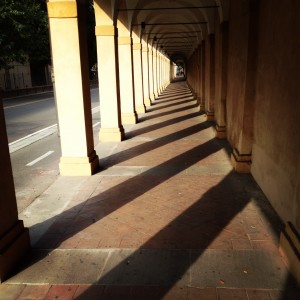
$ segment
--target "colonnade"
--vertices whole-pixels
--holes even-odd
[[[214,33],[207,33],[203,40],[199,44],[187,62],[187,81],[199,105],[199,111],[206,113],[206,120],[215,122],[216,138],[224,139],[228,139],[233,149],[231,160],[234,168],[237,172],[244,173],[249,173],[251,166],[251,149],[253,125],[250,118],[243,118],[243,123],[238,125],[234,130],[239,131],[236,133],[228,130],[226,121],[227,119],[226,100],[227,96],[228,56],[228,21],[221,22],[217,17]],[[251,104],[251,97],[247,97],[246,93],[251,87],[244,84],[242,93],[244,98],[238,101],[245,101],[245,105],[243,108],[243,115],[253,116],[253,111],[247,103]],[[248,72],[249,65],[243,65],[244,72]],[[247,53],[249,59],[252,59],[252,53]],[[248,76],[249,84],[251,79]],[[238,140],[234,137],[238,135]]]
[[[143,41],[135,34],[129,31],[121,17],[116,23],[107,14],[104,3],[100,7],[100,0],[95,5],[97,50],[98,58],[98,70],[100,101],[100,111],[101,127],[99,135],[100,141],[120,141],[124,139],[123,124],[135,124],[138,120],[138,113],[143,113],[170,81],[170,61],[168,57],[152,45]],[[91,115],[86,42],[86,17],[80,1],[50,1],[48,3],[54,72],[56,80],[56,91],[58,107],[58,116],[61,134],[61,144],[62,156],[60,162],[60,175],[92,175],[98,167],[98,158],[94,150]]]
[[[292,271],[300,282],[300,276],[299,247],[300,215],[299,153],[299,127],[295,126],[299,119],[299,71],[295,66],[299,65],[299,51],[293,42],[299,34],[299,19],[296,13],[295,2],[274,0],[257,1],[219,0],[219,9],[208,15],[201,30],[201,37],[197,47],[186,62],[187,81],[199,104],[199,111],[205,112],[207,120],[215,122],[216,138],[226,138],[232,148],[231,161],[236,172],[250,172],[286,225],[286,229],[282,232],[280,244],[292,266]],[[144,113],[174,76],[175,66],[157,45],[148,42],[127,18],[129,14],[123,14],[114,7],[116,1],[94,0],[95,11],[101,126],[99,134],[100,142],[124,140],[124,125],[138,123],[138,113]],[[61,175],[92,175],[99,166],[99,160],[94,146],[87,56],[85,0],[48,0],[48,10],[56,91],[62,155],[59,166]],[[1,107],[0,114],[0,156],[1,162],[0,185],[1,192],[0,205],[0,282],[6,277],[12,267],[29,246],[29,236],[18,216],[3,111]]]

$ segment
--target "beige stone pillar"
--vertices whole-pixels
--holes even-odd
[[[149,67],[149,97],[151,101],[153,101],[155,100],[154,87],[154,78],[153,69],[154,71],[153,62],[153,49],[151,48],[150,47],[148,51]]]
[[[98,63],[99,93],[100,95],[100,112],[101,126],[99,134],[99,140],[103,142],[120,141],[124,139],[124,130],[121,124],[120,98],[118,81],[119,81],[117,70],[118,70],[117,59],[117,27],[110,25],[96,26],[97,49]]]
[[[162,86],[164,90],[166,87],[166,58],[163,54],[162,61]]]
[[[201,46],[201,83],[201,97],[200,108],[200,112],[204,112],[205,110],[206,92],[205,88],[206,80],[206,75],[205,70],[206,66],[205,57],[206,59],[205,52],[205,42],[203,39]]]
[[[244,173],[248,173],[251,169],[252,157],[253,135],[255,104],[255,96],[257,59],[258,53],[257,54],[258,44],[258,21],[259,1],[249,1],[249,12],[250,14],[248,28],[248,39],[245,49],[246,59],[243,66],[242,63],[239,67],[243,67],[243,71],[245,75],[245,81],[243,84],[243,96],[239,100],[241,106],[242,118],[241,122],[238,126],[238,138],[233,146],[233,152],[231,156],[231,160],[234,168],[237,172]]]
[[[202,47],[198,46],[196,54],[196,71],[197,69],[196,78],[196,88],[197,98],[197,102],[200,109],[201,99],[201,48]]]
[[[158,73],[157,56],[157,49],[154,49],[153,52],[153,85],[154,95],[157,99],[159,93],[158,92],[158,87],[157,82],[158,78],[157,77]]]
[[[166,85],[166,81],[165,77],[166,77],[165,75],[166,71],[166,59],[164,55],[162,57],[162,81],[161,79],[162,85],[162,89],[165,89]]]
[[[158,71],[157,75],[158,73],[157,83],[158,81],[158,93],[160,94],[162,91],[161,76],[162,78],[161,74],[162,76],[161,71],[162,73],[161,64],[161,55],[159,51],[157,54],[157,59]]]
[[[30,243],[28,229],[23,227],[23,222],[18,219],[18,215],[12,170],[9,152],[5,121],[1,95],[0,96],[0,166],[1,170],[0,175],[0,283],[4,281],[15,266],[30,247]]]
[[[159,89],[160,93],[162,92],[164,88],[163,87],[162,79],[163,77],[163,71],[162,62],[163,56],[161,52],[159,55]]]
[[[91,175],[99,168],[99,160],[94,148],[91,106],[88,65],[86,34],[86,27],[85,6],[81,2],[71,1],[51,1],[47,3],[51,37],[52,55],[54,70],[58,117],[60,129],[61,148],[62,154],[59,165],[61,175],[73,176],[80,175]]]
[[[216,126],[216,137],[222,139],[226,138],[226,106],[227,84],[227,68],[228,62],[227,64],[228,56],[228,22],[224,22],[220,24],[219,50],[219,53],[215,53],[217,54],[219,59],[218,64],[219,62],[218,70],[219,74],[216,74],[216,78],[218,75],[218,86],[216,86],[216,108],[215,112]]]
[[[208,54],[206,58],[207,60],[207,79],[206,83],[207,89],[206,94],[207,92],[206,111],[207,121],[215,121],[214,112],[215,90],[215,35],[210,33],[207,37],[207,54]]]
[[[134,82],[135,102],[136,112],[139,113],[145,113],[146,111],[146,107],[144,103],[143,86],[142,64],[142,47],[141,43],[137,43],[133,44],[133,55],[134,75]]]
[[[165,58],[164,67],[164,84],[166,88],[169,83],[169,69],[170,63],[168,59],[169,58]]]
[[[143,82],[143,94],[144,102],[145,106],[150,106],[151,104],[149,89],[149,66],[148,47],[144,45],[142,47],[142,64]]]
[[[135,110],[134,85],[134,81],[132,49],[132,37],[119,37],[118,40],[119,69],[120,89],[121,111],[121,116],[122,124],[137,124],[137,114]]]

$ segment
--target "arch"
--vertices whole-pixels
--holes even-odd
[[[130,9],[132,9],[132,29],[136,34],[140,34],[141,38],[149,44],[153,45],[154,36],[157,35],[157,39],[163,47],[170,57],[177,51],[184,53],[183,57],[189,57],[197,47],[199,43],[203,40],[207,33],[214,33],[214,11],[215,1],[210,1],[211,8],[207,9],[197,7],[202,6],[208,6],[208,2],[201,1],[197,2],[190,0],[179,0],[172,3],[172,9],[160,11],[159,8],[171,7],[168,1],[155,0],[150,2],[145,0],[138,0],[136,1],[130,1],[131,4]],[[180,44],[184,44],[184,42],[194,45],[187,50],[183,51],[182,52]],[[171,49],[167,52],[171,38],[176,49]],[[142,31],[141,26],[142,22],[146,23],[146,28]],[[181,10],[180,7],[188,7],[192,9],[185,9]],[[185,23],[183,24],[164,24],[165,23],[177,23]],[[176,37],[171,32],[178,33]],[[167,39],[167,35],[169,35],[169,42]],[[198,22],[203,24],[194,24]],[[195,6],[195,10],[191,8]],[[177,15],[179,11],[181,15]],[[192,36],[188,33],[193,33]]]

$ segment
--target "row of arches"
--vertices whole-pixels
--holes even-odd
[[[291,239],[296,244],[295,235],[285,233],[299,231],[300,223],[299,140],[299,128],[296,124],[300,115],[298,82],[299,78],[299,42],[295,38],[300,35],[299,17],[299,3],[295,1],[265,0],[198,0],[155,1],[137,0],[94,0],[98,65],[101,128],[99,133],[100,141],[120,141],[125,138],[123,124],[135,124],[138,120],[138,113],[144,113],[158,95],[174,77],[176,64],[184,66],[188,83],[198,101],[199,111],[206,112],[207,120],[216,122],[216,137],[227,139],[232,147],[232,162],[237,172],[250,172],[263,190],[279,215],[291,230],[283,233],[282,244],[287,249],[295,249],[290,244]],[[62,152],[59,168],[62,175],[92,175],[99,166],[99,159],[94,149],[88,69],[86,34],[87,17],[85,13],[88,0],[48,0],[48,10]],[[1,172],[1,190],[5,191],[0,203],[0,250],[5,249],[4,262],[0,261],[0,279],[4,278],[7,273],[29,245],[28,233],[18,219],[5,129],[3,111],[1,117],[1,158],[5,166]],[[284,111],[284,120],[278,117]]]

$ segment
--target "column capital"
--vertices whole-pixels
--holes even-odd
[[[133,43],[133,50],[142,50],[142,45],[139,43]]]
[[[132,45],[132,38],[130,37],[125,37],[127,36],[121,37],[123,36],[119,37],[118,38],[118,45]]]
[[[95,27],[95,35],[98,36],[116,36],[117,34],[117,28],[115,26],[111,25],[99,25]]]
[[[49,18],[75,18],[78,16],[77,9],[77,2],[75,1],[60,1],[56,2],[47,2],[47,4],[48,14]]]

